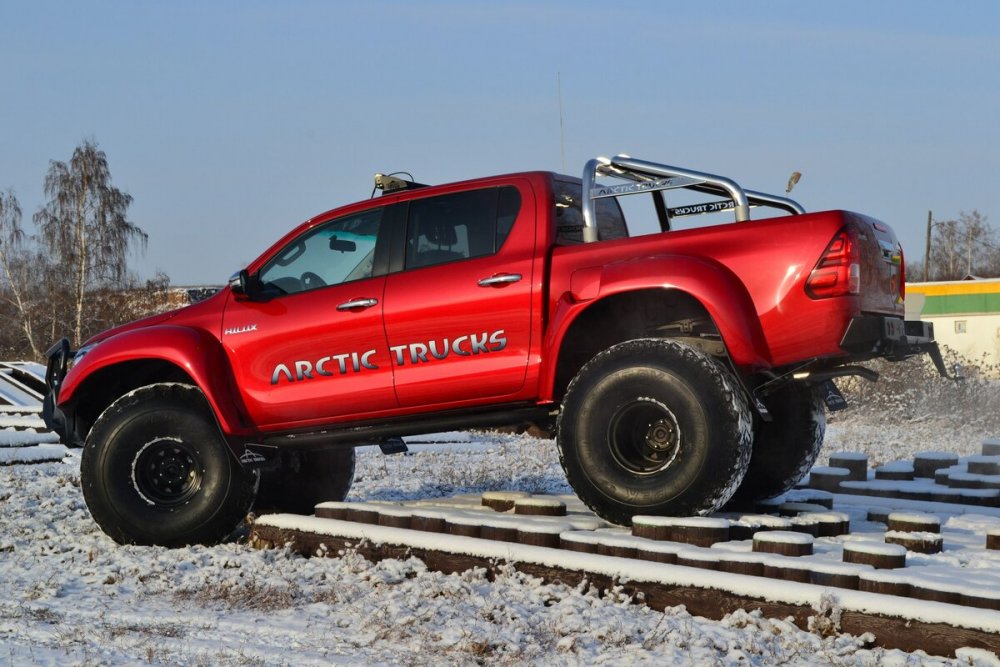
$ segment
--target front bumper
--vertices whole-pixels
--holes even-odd
[[[65,412],[58,407],[58,398],[60,386],[69,368],[69,364],[73,357],[73,351],[70,346],[68,339],[63,338],[51,347],[45,354],[48,360],[45,381],[49,390],[43,401],[42,410],[42,417],[47,427],[59,435],[63,444],[77,446],[81,444],[75,441],[75,433],[70,423],[71,419]]]
[[[852,318],[840,343],[843,349],[859,359],[867,359],[880,357],[893,361],[899,361],[922,354],[929,354],[935,366],[942,376],[948,376],[939,347],[934,338],[933,323],[916,320],[905,321],[897,317],[874,315],[863,315]]]

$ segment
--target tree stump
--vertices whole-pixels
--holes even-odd
[[[850,517],[844,512],[821,512],[801,514],[796,518],[816,524],[816,531],[815,536],[820,537],[832,537],[849,533]]]
[[[490,508],[497,512],[507,512],[513,509],[517,500],[530,497],[529,493],[518,491],[487,491],[482,494],[481,499],[482,505]]]
[[[840,487],[840,482],[851,480],[851,475],[850,470],[845,467],[814,467],[809,474],[809,484],[811,487],[829,492],[838,492]]]
[[[1000,475],[1000,455],[995,455],[991,456],[973,456],[968,458],[966,462],[969,473],[984,475]]]
[[[859,573],[859,583],[858,590],[867,592],[906,597],[910,595],[911,586],[909,582],[898,576],[889,575],[882,571],[864,571]]]
[[[537,497],[528,497],[515,500],[514,505],[514,510],[515,514],[540,516],[566,516],[566,505],[561,501],[553,498]]]
[[[719,559],[717,554],[709,550],[681,549],[677,554],[677,565],[699,568],[700,569],[715,570],[719,570]]]
[[[560,547],[566,550],[583,553],[590,553],[594,554],[598,553],[598,544],[601,536],[591,531],[575,531],[571,530],[560,534]]]
[[[940,533],[940,519],[936,515],[919,512],[913,512],[897,511],[889,514],[887,526],[889,531],[912,532],[921,532]]]
[[[845,542],[843,546],[843,562],[866,565],[870,565],[876,569],[896,569],[905,567],[906,561],[906,549],[900,545],[865,542]]]
[[[843,468],[849,470],[849,481],[867,481],[868,456],[862,453],[850,452],[839,452],[830,455],[829,460],[829,466],[835,468]]]
[[[347,516],[347,508],[351,503],[335,501],[329,501],[315,505],[315,516],[318,518],[323,518],[341,520],[345,520]]]
[[[704,547],[708,547],[717,542],[724,542],[729,540],[730,522],[726,519],[707,517],[684,517],[674,519],[670,530],[673,541]]]
[[[412,514],[412,510],[400,507],[387,507],[378,509],[377,525],[398,528],[409,528]]]
[[[632,518],[632,535],[639,537],[660,541],[668,541],[672,539],[672,533],[671,529],[675,518],[669,517],[637,515]]]
[[[899,480],[906,481],[913,480],[915,475],[914,467],[912,461],[894,461],[875,468],[875,478],[882,480]]]
[[[914,473],[915,477],[928,478],[934,478],[935,471],[941,468],[953,466],[958,464],[958,456],[953,453],[928,451],[919,453],[914,457]]]
[[[448,534],[465,537],[480,537],[482,525],[482,518],[474,516],[467,516],[455,514],[450,514],[446,520],[446,531]]]
[[[518,526],[517,541],[522,544],[533,546],[556,548],[560,547],[560,534],[570,530],[570,525],[563,523],[543,523],[531,524],[525,523]]]
[[[986,456],[1000,456],[1000,438],[987,438],[982,442],[981,453]]]
[[[986,548],[992,550],[1000,550],[1000,528],[989,529],[986,538]]]
[[[753,552],[776,554],[795,557],[813,554],[813,536],[804,533],[787,531],[763,531],[753,535]]]
[[[940,534],[929,532],[913,532],[893,531],[891,530],[885,533],[885,542],[888,544],[897,544],[905,547],[908,551],[917,553],[928,554],[941,553],[943,546],[943,540]]]
[[[411,516],[410,525],[411,529],[425,531],[425,532],[442,533],[446,533],[446,520],[447,514],[439,510],[429,510],[415,510]]]

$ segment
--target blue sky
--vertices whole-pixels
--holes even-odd
[[[295,224],[317,213],[370,195],[372,173],[406,169],[428,184],[526,169],[562,170],[556,76],[561,76],[566,172],[578,175],[586,158],[618,152],[730,176],[750,189],[781,192],[792,170],[804,173],[793,195],[809,210],[847,208],[879,217],[894,226],[910,259],[921,259],[927,210],[942,220],[976,208],[1000,228],[996,186],[1000,171],[1000,2],[714,2],[710,3],[476,2],[0,2],[0,189],[13,188],[29,218],[43,202],[42,183],[50,159],[66,160],[83,138],[95,138],[108,156],[115,184],[135,197],[131,219],[150,234],[148,251],[132,263],[143,277],[162,269],[176,284],[219,283]]]

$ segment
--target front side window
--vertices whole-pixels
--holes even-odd
[[[264,289],[282,294],[292,294],[330,285],[339,284],[371,277],[373,273],[375,246],[382,220],[384,209],[378,208],[322,224],[292,241],[264,266],[260,273],[260,281]]]
[[[416,200],[409,203],[405,265],[407,269],[426,267],[458,260],[491,255],[500,249],[509,234],[520,209],[521,199],[516,187],[506,186],[463,192]]]

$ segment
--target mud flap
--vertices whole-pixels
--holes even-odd
[[[824,382],[818,386],[819,390],[827,409],[832,412],[844,410],[848,407],[848,403],[832,379]]]

